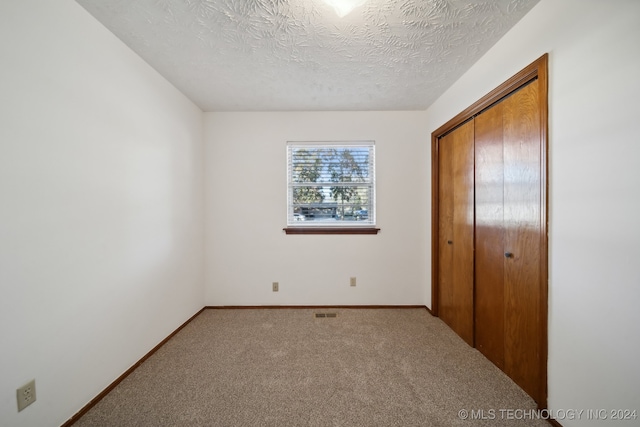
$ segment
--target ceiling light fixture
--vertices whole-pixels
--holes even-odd
[[[364,4],[368,0],[324,0],[324,2],[333,7],[338,16],[341,18],[348,14],[354,9]]]

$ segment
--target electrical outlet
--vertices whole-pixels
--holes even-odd
[[[356,285],[356,277],[351,277],[350,280],[350,285],[351,287],[355,287]]]
[[[36,397],[35,378],[29,382],[21,387],[17,389],[17,393],[18,413],[24,409],[28,406],[36,401]]]
[[[272,291],[274,292],[278,292],[279,290],[279,283],[277,282],[272,282]]]

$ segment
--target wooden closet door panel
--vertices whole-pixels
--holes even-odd
[[[500,103],[475,118],[475,158],[476,222],[475,239],[476,255],[475,288],[475,341],[477,349],[497,366],[504,370],[504,251],[503,210],[504,200],[503,122],[503,107]]]
[[[444,322],[451,326],[454,321],[455,305],[453,294],[453,246],[447,243],[453,240],[453,194],[454,190],[453,173],[453,155],[454,147],[452,143],[452,137],[446,136],[439,141],[439,187],[438,191],[439,227],[438,243],[439,247],[439,296],[439,315]]]
[[[512,95],[504,101],[504,199],[505,253],[505,277],[505,372],[531,396],[537,398],[540,394],[540,343],[541,325],[540,316],[541,280],[540,276],[541,212],[541,132],[538,101],[538,81],[535,80]]]
[[[444,224],[444,229],[451,232],[441,232],[440,240],[441,257],[445,255],[440,268],[445,268],[451,256],[451,264],[450,272],[440,270],[442,277],[440,285],[440,317],[469,344],[473,346],[473,274],[474,264],[473,241],[474,217],[474,135],[473,122],[469,121],[441,139],[445,160],[440,166],[445,168],[440,177],[440,182],[449,179],[450,184],[441,184],[441,201],[446,205],[440,208],[447,224],[451,216],[451,226]],[[449,289],[442,289],[444,284]],[[451,279],[450,283],[442,282]]]
[[[454,145],[455,145],[453,162],[454,168],[454,202],[453,231],[454,271],[455,295],[458,310],[457,315],[460,336],[470,345],[474,346],[474,227],[475,223],[474,218],[474,125],[473,120],[463,125],[455,131]]]

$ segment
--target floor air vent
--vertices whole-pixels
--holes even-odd
[[[315,313],[315,317],[318,318],[333,318],[337,317],[337,313]]]

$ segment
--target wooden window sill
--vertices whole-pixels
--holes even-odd
[[[349,234],[356,234],[360,235],[365,234],[378,234],[381,228],[367,227],[287,227],[282,230],[284,230],[286,234],[312,234],[316,235],[320,234],[327,235],[333,235],[338,234],[342,235]]]

